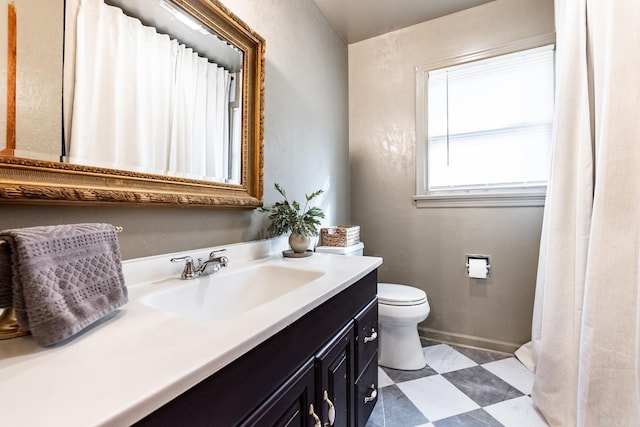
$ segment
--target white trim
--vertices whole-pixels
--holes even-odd
[[[416,157],[415,161],[416,173],[416,194],[426,194],[428,191],[428,186],[427,179],[428,175],[427,164],[428,143],[427,136],[427,113],[428,109],[426,92],[427,82],[427,75],[426,70],[416,67],[416,146]]]
[[[428,71],[515,52],[539,47],[555,43],[555,33],[549,33],[504,44],[500,46],[459,55],[415,67],[416,89],[416,157],[415,161],[416,171],[416,194],[413,198],[418,208],[456,207],[501,207],[524,206],[544,206],[545,194],[539,191],[526,191],[507,193],[460,194],[434,195],[428,195],[427,149],[427,127],[426,112],[428,111],[426,89]]]
[[[482,349],[507,353],[512,355],[522,344],[508,342],[470,335],[448,332],[425,327],[423,326],[418,326],[419,337],[434,341],[466,347],[478,348]]]
[[[529,49],[540,47],[551,44],[555,44],[556,38],[555,33],[548,33],[507,43],[495,47],[489,48],[454,56],[437,61],[433,61],[416,67],[416,70],[421,70],[424,72],[457,65],[465,63],[507,54]]]
[[[545,192],[514,192],[512,193],[457,194],[437,195],[417,195],[413,196],[417,208],[429,208],[476,207],[540,207],[545,205]]]

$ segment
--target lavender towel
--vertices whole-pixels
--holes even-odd
[[[113,226],[108,224],[77,224],[73,225],[45,226],[0,231],[0,240],[7,242],[0,245],[0,307],[14,307],[20,328],[31,332],[36,341],[43,346],[52,345],[73,335],[126,303],[128,298],[123,276],[117,240]]]

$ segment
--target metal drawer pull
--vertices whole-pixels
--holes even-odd
[[[371,402],[375,400],[377,396],[377,389],[374,383],[373,385],[372,383],[371,388],[372,390],[370,395],[368,397],[364,397],[364,402],[367,403]]]
[[[378,335],[374,328],[372,328],[372,331],[371,335],[364,338],[364,343],[372,342],[376,340]]]
[[[310,404],[309,407],[309,415],[313,417],[314,421],[314,427],[322,427],[321,422],[318,416],[315,414],[313,404]]]
[[[328,407],[328,421],[329,422],[325,423],[325,427],[330,427],[334,425],[336,412],[335,411],[335,407],[334,405],[328,397],[328,393],[325,389],[323,396],[323,401],[327,403]]]

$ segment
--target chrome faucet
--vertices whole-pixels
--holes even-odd
[[[178,262],[185,261],[185,266],[180,279],[186,280],[193,279],[193,278],[214,273],[227,266],[229,262],[228,258],[225,256],[220,256],[220,254],[226,253],[226,249],[220,249],[222,250],[212,251],[209,255],[209,259],[203,262],[199,257],[198,261],[198,265],[196,266],[191,256],[180,257],[171,259],[171,262]]]
[[[198,259],[199,263],[198,269],[199,275],[206,275],[207,266],[211,265],[213,270],[212,273],[214,273],[220,270],[220,268],[228,266],[229,261],[226,256],[219,256],[219,254],[226,253],[226,249],[222,249],[217,251],[212,251],[209,255],[209,259],[203,262],[201,259]]]

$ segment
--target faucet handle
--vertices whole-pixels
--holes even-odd
[[[181,275],[181,279],[193,279],[197,275],[195,271],[195,267],[191,256],[183,256],[185,257],[171,258],[170,262],[178,262],[185,261],[185,266],[183,271]]]
[[[221,268],[222,267],[227,267],[229,263],[228,257],[224,256],[220,256],[220,254],[224,254],[228,251],[225,249],[219,249],[221,250],[216,250],[212,251],[209,255],[209,259],[211,259],[218,258],[220,263]]]
[[[211,252],[210,252],[209,256],[210,260],[212,258],[218,257],[219,255],[227,252],[227,249],[221,249],[219,250],[215,250]]]

